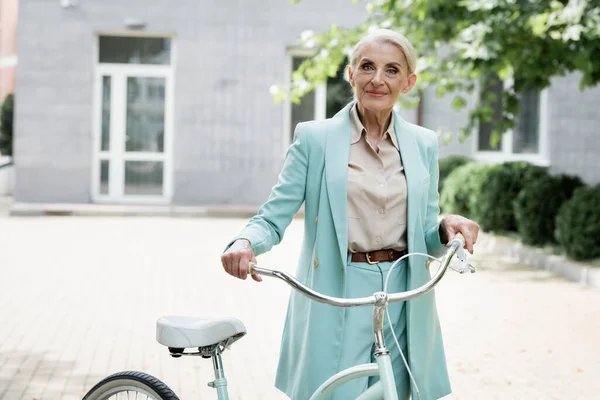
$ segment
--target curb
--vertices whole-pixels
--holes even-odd
[[[542,249],[526,245],[515,240],[500,236],[495,236],[492,234],[480,232],[477,245],[515,261],[536,268],[546,270],[564,279],[586,285],[596,289],[600,289],[600,267],[596,267],[583,263],[574,261],[562,256],[549,254]]]
[[[125,217],[129,216],[134,217],[144,216],[155,217],[192,217],[249,218],[256,214],[258,207],[244,206],[184,206],[162,205],[123,205],[101,204],[73,204],[19,203],[13,203],[9,209],[9,216],[31,217],[48,216],[83,216],[90,217],[94,216],[105,217]]]
[[[142,216],[153,217],[170,217],[215,218],[251,218],[256,214],[260,206],[226,205],[188,206],[162,205],[132,205],[98,204],[34,203],[7,203],[5,207],[9,216],[24,217],[58,216],[115,217],[138,217]],[[303,216],[303,206],[298,212],[296,217]]]

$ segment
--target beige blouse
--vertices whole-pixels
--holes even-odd
[[[348,246],[349,252],[364,252],[385,249],[403,250],[407,248],[406,234],[407,222],[407,188],[405,175],[394,130],[393,113],[389,127],[383,139],[375,149],[368,141],[367,132],[359,118],[356,103],[351,110],[351,142],[348,169]]]

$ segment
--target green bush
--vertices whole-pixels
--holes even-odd
[[[472,216],[473,205],[476,203],[480,192],[480,187],[487,174],[490,166],[476,162],[470,162],[457,168],[448,175],[442,188],[440,199],[440,207],[443,213],[450,214],[458,214],[467,217]]]
[[[548,172],[547,167],[542,167],[531,164],[527,162],[521,161],[515,162],[507,162],[500,165],[514,173],[516,178],[523,183],[536,179],[542,176],[548,176]]]
[[[514,203],[514,210],[517,228],[523,242],[532,245],[542,245],[554,241],[555,221],[560,206],[571,197],[576,188],[583,186],[583,182],[577,177],[565,175],[551,176],[547,175],[530,181],[521,190]]]
[[[562,246],[568,256],[576,260],[588,260],[600,257],[600,184],[593,187],[584,187],[576,189],[572,197],[561,206],[556,218],[556,230],[555,234],[557,242]]]
[[[509,231],[516,231],[516,223],[513,202],[523,187],[524,187],[530,182],[548,174],[546,168],[536,166],[523,162],[511,162],[493,166],[488,172],[482,183],[479,196],[473,207],[473,216],[483,230],[488,231],[504,232]]]
[[[0,153],[10,156],[12,155],[13,129],[14,107],[14,94],[8,94],[0,108]]]
[[[452,171],[461,166],[467,164],[470,160],[469,158],[462,156],[450,156],[443,159],[439,160],[439,181],[438,185],[440,193],[443,189],[443,184]]]

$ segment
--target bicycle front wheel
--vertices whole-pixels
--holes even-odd
[[[179,400],[176,394],[165,384],[153,376],[141,372],[129,371],[114,374],[104,379],[97,384],[84,396],[83,400],[118,400],[123,399],[154,400]]]

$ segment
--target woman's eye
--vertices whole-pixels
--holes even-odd
[[[388,68],[387,73],[392,74],[397,74],[398,72],[399,71],[393,68],[390,69],[389,70]]]
[[[367,64],[365,65],[363,65],[362,69],[366,71],[372,71],[373,69],[373,67],[371,65]]]

